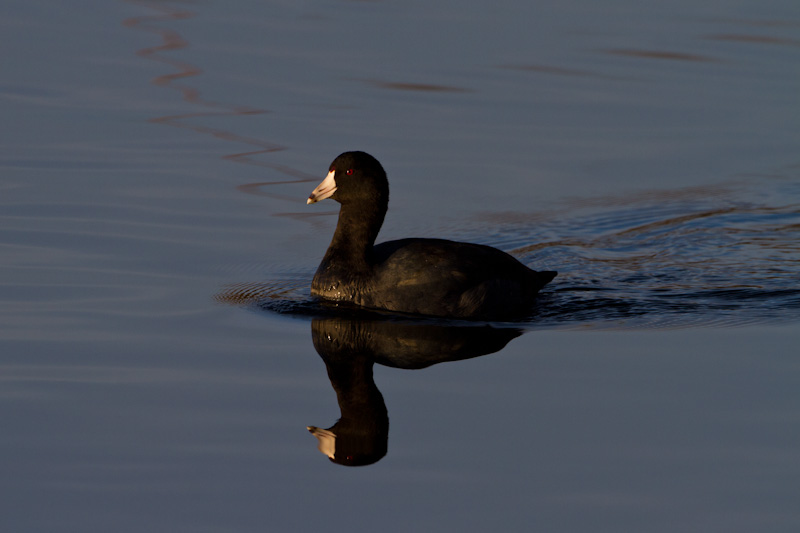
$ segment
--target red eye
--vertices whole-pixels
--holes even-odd
[[[350,170],[349,168],[346,172],[347,175],[352,175],[354,171],[353,171],[352,167]]]

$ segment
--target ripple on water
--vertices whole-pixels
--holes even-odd
[[[605,204],[579,202],[550,213],[481,215],[466,225],[452,238],[487,243],[509,251],[534,269],[556,269],[560,275],[543,291],[530,313],[520,324],[530,328],[594,327],[633,328],[707,326],[723,326],[790,321],[800,319],[800,195],[794,186],[788,188],[794,194],[752,194],[746,186],[710,190],[705,188],[635,196],[627,200],[616,197]],[[273,277],[270,281],[232,284],[216,296],[219,301],[241,305],[255,305],[260,309],[294,316],[318,316],[342,310],[322,306],[309,296],[310,274],[309,270]],[[495,229],[487,240],[485,230],[487,219]]]

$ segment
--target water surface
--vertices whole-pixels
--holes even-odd
[[[4,531],[308,531],[316,529],[478,531],[796,531],[798,527],[800,292],[800,150],[800,11],[794,1],[675,3],[662,6],[577,1],[545,6],[520,2],[204,2],[10,2],[0,8],[5,61],[0,78],[0,317],[0,524]],[[466,323],[348,312],[318,306],[306,290],[335,226],[336,203],[304,204],[336,154],[353,148],[372,152],[387,168],[393,192],[382,239],[434,235],[502,247],[532,267],[560,271],[526,318],[514,323]]]

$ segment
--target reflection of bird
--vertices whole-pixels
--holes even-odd
[[[326,299],[353,303],[363,307],[434,316],[469,318],[500,318],[520,315],[529,309],[537,292],[557,275],[551,271],[533,271],[506,253],[489,246],[438,239],[405,239],[374,245],[388,207],[389,188],[385,172],[377,160],[365,152],[348,152],[340,155],[332,162],[327,178],[309,195],[308,204],[331,197],[341,204],[337,227],[330,245],[313,279],[311,291],[313,295]]]
[[[319,440],[319,450],[326,455],[334,462],[348,466],[360,466],[372,464],[387,454],[389,422],[387,411],[383,398],[373,379],[373,361],[362,355],[351,357],[325,359],[329,378],[336,393],[341,415],[338,421],[327,430],[311,426],[307,428]]]
[[[312,337],[315,348],[325,362],[329,378],[336,393],[341,415],[336,424],[327,430],[311,426],[307,428],[319,441],[319,450],[334,462],[349,466],[359,466],[371,464],[381,459],[387,452],[389,423],[387,411],[383,398],[373,379],[373,369],[374,361],[370,354],[370,350],[357,340],[357,336],[339,334],[325,326],[331,321],[315,319],[312,323]]]
[[[522,334],[519,329],[500,329],[487,326],[449,326],[438,324],[411,323],[351,317],[312,320],[312,339],[315,348],[325,362],[329,378],[337,396],[342,417],[328,430],[309,425],[308,430],[319,440],[319,450],[336,463],[352,466],[372,464],[387,454],[389,421],[384,400],[373,379],[373,364],[377,362],[384,365],[410,369],[420,369],[437,363],[465,359],[499,351],[512,339]]]

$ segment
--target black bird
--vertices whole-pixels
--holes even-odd
[[[330,197],[341,204],[338,222],[332,241],[312,281],[311,294],[325,300],[352,303],[360,307],[431,316],[478,319],[496,319],[522,316],[529,310],[538,291],[557,275],[554,271],[533,271],[503,251],[484,245],[439,239],[410,238],[374,244],[388,208],[389,188],[385,171],[377,160],[365,152],[354,151],[341,154],[331,164],[327,176],[308,198],[308,205]]]

